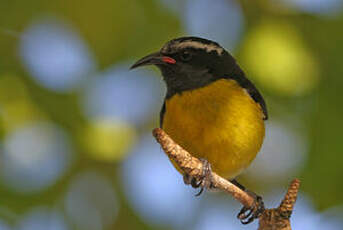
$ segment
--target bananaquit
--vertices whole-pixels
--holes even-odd
[[[131,68],[147,65],[156,65],[161,71],[167,86],[167,93],[160,114],[160,126],[181,146],[195,156],[202,159],[218,174],[229,179],[243,188],[235,179],[252,161],[260,150],[265,134],[265,127],[264,122],[268,117],[266,105],[262,96],[250,80],[246,78],[245,74],[230,54],[217,43],[206,39],[195,37],[181,37],[167,42],[159,52],[153,53],[137,61]],[[241,209],[240,216],[242,223],[248,223],[258,216],[263,206],[263,202],[259,196],[255,196],[257,205],[248,215],[241,215],[249,210]],[[194,188],[205,184],[194,179],[184,175],[185,182],[192,184]]]

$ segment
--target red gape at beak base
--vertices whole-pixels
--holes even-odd
[[[176,62],[176,60],[170,57],[166,57],[166,56],[162,58],[162,61],[165,63],[171,64],[175,64]]]

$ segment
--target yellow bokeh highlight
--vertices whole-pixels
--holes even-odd
[[[45,118],[44,113],[35,105],[30,96],[24,82],[20,78],[15,75],[11,74],[4,74],[0,76],[0,121],[5,132],[9,132],[14,129],[27,123]]]
[[[255,80],[266,88],[278,94],[289,96],[296,96],[305,94],[315,88],[319,80],[319,68],[318,64],[308,48],[301,38],[300,34],[289,24],[270,22],[264,22],[251,31],[246,38],[242,52],[242,60],[243,66],[247,68],[250,77],[255,78]]]
[[[136,139],[136,134],[134,128],[128,124],[122,122],[103,119],[105,120],[100,120],[92,121],[85,129],[81,134],[82,139],[83,143],[91,157],[97,160],[105,161],[110,162],[121,160],[126,156],[130,149],[133,145]]]

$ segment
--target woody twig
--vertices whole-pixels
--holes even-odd
[[[300,184],[299,180],[295,179],[291,184],[286,195],[278,208],[272,209],[266,209],[259,218],[259,230],[290,230],[290,217],[296,200],[297,194]],[[203,175],[203,162],[189,153],[176,143],[160,128],[153,129],[153,135],[160,144],[165,153],[178,165],[181,170],[190,176],[199,179],[201,179]],[[254,204],[254,198],[244,191],[224,178],[213,172],[212,173],[211,178],[212,186],[229,194],[232,196],[244,206],[248,208],[252,208]]]

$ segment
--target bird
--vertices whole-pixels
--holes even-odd
[[[265,122],[268,118],[268,114],[265,100],[255,86],[246,76],[234,57],[217,42],[203,38],[190,36],[173,39],[165,43],[160,50],[142,58],[132,65],[131,69],[143,66],[154,65],[161,71],[167,90],[160,114],[160,127],[178,144],[204,162],[204,176],[202,181],[191,178],[183,172],[173,163],[177,170],[183,174],[185,183],[197,187],[207,188],[211,188],[209,176],[212,170],[221,176],[226,178],[245,190],[249,191],[237,181],[236,177],[248,167],[254,159],[261,148],[265,134]],[[245,224],[249,223],[258,217],[265,208],[261,197],[251,192],[255,199],[255,207],[250,210],[243,207],[237,217]]]

